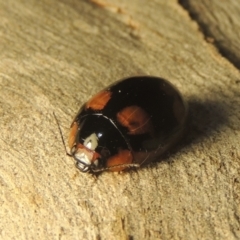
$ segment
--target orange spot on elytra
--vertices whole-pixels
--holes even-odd
[[[137,106],[129,106],[120,111],[117,115],[117,119],[123,126],[128,128],[129,132],[129,134],[135,135],[136,134],[142,134],[153,131],[152,130],[152,126],[151,117],[141,108]]]
[[[78,130],[78,126],[77,122],[73,122],[71,127],[69,136],[68,141],[68,142],[70,149],[72,148],[74,144],[76,139],[76,135]]]
[[[102,110],[110,99],[111,97],[111,92],[107,91],[103,91],[96,94],[96,95],[89,100],[86,104],[86,108],[90,108],[94,110]]]
[[[111,168],[111,167],[119,165],[124,165],[131,164],[133,160],[133,157],[130,151],[128,150],[120,150],[117,154],[111,157],[107,160],[107,167],[108,167],[110,171],[121,171],[125,169],[126,167],[127,166],[122,166]]]

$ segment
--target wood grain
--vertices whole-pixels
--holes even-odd
[[[222,56],[212,43],[208,42],[195,21],[190,18],[189,13],[175,0],[165,1],[157,0],[153,1],[141,0],[123,1],[52,0],[6,1],[0,0],[0,121],[1,125],[0,148],[1,161],[0,172],[0,239],[239,239],[240,200],[240,151],[239,147],[240,133],[240,72],[229,61]],[[53,116],[53,110],[57,116],[63,131],[64,138],[67,139],[71,122],[79,107],[96,92],[111,83],[125,77],[140,74],[156,75],[168,79],[180,89],[189,104],[190,117],[188,132],[176,151],[160,162],[151,164],[148,167],[121,174],[105,172],[96,179],[87,174],[81,173],[75,168],[73,160],[65,155],[58,128]],[[215,24],[225,20],[216,19]]]
[[[200,1],[188,0],[178,0],[189,12],[192,18],[197,21],[198,24],[205,36],[206,40],[210,42],[216,46],[221,54],[231,61],[237,68],[240,68],[240,16],[240,8],[239,1],[235,0],[223,1],[218,1],[216,0],[212,1],[204,0]]]

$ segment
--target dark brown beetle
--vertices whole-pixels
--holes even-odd
[[[98,93],[86,103],[81,108],[73,121],[69,138],[69,143],[72,157],[76,160],[78,168],[83,172],[97,172],[105,170],[116,171],[120,171],[130,167],[139,166],[145,163],[159,159],[163,153],[176,143],[181,137],[184,130],[187,116],[187,107],[179,91],[169,82],[161,78],[148,76],[132,77],[116,82]]]

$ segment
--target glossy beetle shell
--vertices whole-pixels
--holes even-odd
[[[185,103],[179,92],[172,84],[165,80],[157,77],[143,76],[132,77],[116,82],[98,93],[82,106],[72,123],[69,138],[69,146],[71,150],[71,154],[77,162],[77,167],[84,172],[96,172],[105,170],[116,171],[120,171],[130,167],[140,165],[160,158],[163,153],[179,140],[182,135],[185,125],[187,114],[187,108]]]

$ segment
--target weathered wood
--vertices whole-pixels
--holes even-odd
[[[197,21],[206,38],[206,40],[212,42],[219,49],[220,53],[232,62],[236,67],[240,68],[240,10],[240,5],[238,0],[221,1],[215,0],[211,1],[205,0],[200,1],[190,0],[178,0],[189,12],[193,19]]]
[[[1,125],[0,148],[1,159],[0,176],[0,233],[1,239],[199,239],[239,239],[240,200],[240,151],[239,147],[240,133],[240,75],[238,70],[218,53],[212,44],[206,41],[198,26],[177,1],[136,1],[93,1],[66,0],[38,1],[34,0],[2,1],[0,3],[0,119]],[[189,103],[190,111],[189,131],[184,141],[180,143],[178,150],[159,163],[151,164],[147,167],[122,174],[110,173],[105,172],[96,179],[87,174],[81,173],[74,167],[74,161],[65,155],[60,136],[53,114],[55,112],[63,130],[64,137],[67,138],[70,124],[80,105],[94,93],[110,83],[127,76],[137,74],[147,74],[160,76],[169,80],[179,88]]]

